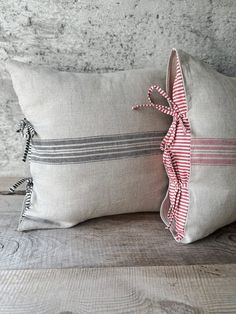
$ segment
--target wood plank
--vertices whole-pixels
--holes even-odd
[[[236,313],[236,305],[235,291],[236,287],[236,265],[199,265],[197,266],[180,266],[138,267],[79,269],[65,269],[0,271],[0,314],[61,313],[103,313],[171,313],[175,314],[192,313]]]
[[[0,196],[1,213],[0,226],[0,269],[21,269],[75,267],[97,267],[120,266],[142,266],[165,265],[183,265],[236,263],[236,223],[225,227],[205,239],[189,245],[183,245],[176,243],[160,219],[158,213],[144,213],[110,216],[91,220],[69,229],[39,230],[21,233],[16,231],[22,197],[21,195],[13,196]]]

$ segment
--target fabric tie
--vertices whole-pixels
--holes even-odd
[[[34,136],[36,133],[32,124],[25,118],[24,119],[20,121],[19,126],[16,131],[17,132],[22,134],[22,135],[26,140],[25,150],[24,151],[22,161],[25,162],[27,158],[27,155],[30,155],[31,141],[31,140]]]
[[[185,135],[187,132],[187,126],[185,126],[185,120],[184,122],[185,115],[181,114],[178,108],[178,107],[168,95],[161,87],[157,85],[154,85],[149,88],[147,96],[149,103],[146,104],[136,105],[133,106],[132,109],[135,110],[142,108],[153,108],[158,110],[163,113],[173,116],[173,120],[171,125],[167,133],[162,142],[160,147],[163,151],[166,150],[171,147],[172,144],[174,140],[176,133],[177,125],[180,124]],[[169,102],[170,108],[164,105],[152,103],[151,96],[154,90],[155,90]]]
[[[181,196],[182,190],[183,187],[187,187],[187,184],[179,181],[175,181],[175,182],[170,183],[170,187],[171,185],[174,189],[175,195],[174,199],[174,203],[172,204],[171,205],[168,211],[167,216],[169,221],[169,225],[165,228],[169,230],[175,217],[178,212],[178,210],[180,203]]]
[[[24,183],[26,182],[26,193],[24,203],[24,210],[22,214],[22,218],[24,215],[25,211],[29,209],[31,204],[31,197],[33,189],[33,181],[32,177],[27,177],[19,180],[13,185],[9,189],[12,194],[14,194],[16,189]]]
[[[170,179],[170,185],[173,189],[174,193],[173,202],[172,201],[167,216],[170,224],[166,227],[169,229],[176,215],[177,215],[181,197],[182,189],[183,186],[186,186],[186,183],[182,183],[178,178],[173,165],[172,161],[171,148],[176,137],[176,133],[178,125],[180,125],[182,129],[184,135],[186,135],[188,128],[185,121],[186,115],[181,113],[178,107],[175,103],[161,87],[157,85],[154,85],[149,88],[147,96],[149,103],[145,104],[138,105],[134,105],[131,109],[136,110],[142,108],[148,108],[148,107],[156,109],[163,113],[170,115],[173,117],[172,123],[166,135],[162,141],[160,147],[162,151],[164,151],[163,157],[163,161],[165,165],[166,170]],[[168,101],[169,107],[159,104],[152,103],[151,96],[155,90]]]

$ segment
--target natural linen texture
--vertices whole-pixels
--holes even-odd
[[[167,189],[167,179],[162,162],[160,143],[169,126],[169,118],[158,112],[147,112],[141,115],[134,115],[131,109],[130,104],[144,101],[146,88],[160,79],[160,72],[156,69],[133,70],[102,74],[87,74],[62,72],[37,66],[32,66],[16,61],[9,61],[7,64],[19,102],[26,119],[22,122],[20,130],[27,136],[26,150],[23,158],[30,157],[30,166],[32,177],[27,179],[27,187],[26,196],[18,229],[20,231],[41,228],[57,228],[70,227],[88,219],[100,216],[143,211],[158,211]],[[15,189],[23,181],[15,185]]]
[[[175,110],[178,114],[176,126],[171,125],[170,129],[175,134],[170,148],[166,148],[163,157],[170,181],[168,191],[161,208],[161,214],[162,218],[172,232],[176,240],[182,243],[189,243],[202,238],[213,232],[217,229],[236,220],[236,89],[236,79],[222,75],[206,64],[180,50],[173,50],[169,61],[167,83],[167,91],[175,105]]]
[[[206,236],[219,228],[236,220],[236,116],[235,112],[236,106],[236,79],[225,76],[217,72],[206,64],[194,58],[180,50],[173,49],[169,63],[167,75],[167,92],[163,91],[158,85],[150,86],[148,93],[149,104],[139,105],[134,106],[133,109],[138,109],[142,107],[152,107],[173,117],[172,123],[161,144],[164,165],[169,178],[169,185],[167,193],[160,210],[162,219],[171,231],[177,241],[183,243],[190,243]],[[167,99],[170,107],[163,106],[155,102],[151,97],[154,90]]]

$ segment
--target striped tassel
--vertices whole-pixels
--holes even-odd
[[[21,119],[18,129],[15,131],[19,133],[19,131],[26,140],[25,148],[24,151],[22,161],[25,162],[27,158],[28,155],[30,160],[31,142],[31,140],[34,136],[36,132],[35,131],[33,126],[25,117],[22,121]]]
[[[27,210],[28,210],[31,204],[31,197],[33,189],[33,181],[32,177],[28,177],[18,180],[13,186],[9,188],[10,192],[14,194],[16,189],[24,183],[26,182],[26,189],[25,204],[24,212]],[[24,214],[23,212],[22,217],[23,215]]]

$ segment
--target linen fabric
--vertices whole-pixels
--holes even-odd
[[[171,231],[177,241],[183,243],[190,243],[208,235],[217,229],[236,220],[236,116],[235,112],[236,106],[236,79],[219,73],[208,65],[180,50],[173,49],[169,62],[167,74],[167,92],[174,103],[176,115],[168,132],[172,134],[172,139],[164,150],[163,159],[169,179],[169,188],[161,207],[161,217]],[[163,142],[167,143],[169,138],[165,138]]]
[[[14,87],[21,107],[26,119],[22,122],[21,131],[26,133],[27,138],[26,149],[24,157],[30,157],[30,167],[32,178],[26,179],[28,188],[18,229],[20,231],[42,228],[59,228],[70,227],[88,219],[108,215],[147,211],[159,211],[160,206],[167,189],[168,182],[162,162],[160,143],[170,124],[170,119],[161,113],[146,112],[142,114],[133,114],[130,104],[143,102],[145,95],[146,88],[160,79],[160,71],[156,69],[143,69],[100,74],[71,73],[58,71],[38,66],[34,66],[15,61],[8,61],[7,68],[11,75]]]

